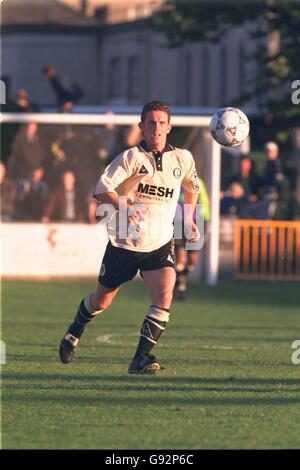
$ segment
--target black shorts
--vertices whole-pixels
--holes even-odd
[[[101,285],[108,288],[117,288],[122,284],[134,278],[138,271],[145,271],[156,270],[165,267],[172,267],[175,269],[174,241],[172,238],[169,242],[158,249],[151,252],[137,252],[113,246],[109,240],[103,259],[98,280]]]

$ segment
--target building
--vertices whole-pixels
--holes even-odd
[[[217,45],[202,42],[187,44],[175,49],[168,48],[166,38],[154,28],[151,16],[161,4],[160,0],[111,1],[97,0],[82,1],[76,0],[3,0],[2,5],[2,76],[8,84],[11,96],[20,88],[27,88],[33,101],[41,105],[55,105],[54,97],[49,85],[41,75],[41,69],[48,63],[53,64],[59,74],[75,80],[84,90],[85,96],[81,103],[87,105],[139,105],[154,98],[165,100],[175,106],[190,106],[213,107],[231,104],[245,89],[245,79],[256,71],[246,58],[256,45],[250,38],[246,28],[235,28]]]
[[[164,2],[164,0],[59,0],[63,3],[74,9],[75,11],[80,12],[87,17],[95,17],[100,21],[107,24],[111,24],[129,21],[133,21],[151,16],[157,9],[159,9]]]

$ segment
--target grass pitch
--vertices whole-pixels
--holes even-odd
[[[7,362],[2,368],[2,448],[60,448],[145,449],[300,448],[300,366],[291,364],[292,342],[300,337],[299,284],[229,283],[212,288],[201,285],[190,285],[188,301],[173,303],[172,319],[154,352],[166,370],[154,376],[128,376],[127,368],[137,343],[139,329],[149,302],[144,285],[139,282],[132,282],[123,287],[111,307],[86,330],[74,361],[68,365],[60,364],[58,357],[58,344],[72,318],[81,298],[95,286],[89,282],[18,282],[4,281],[2,292],[2,337],[7,347]]]

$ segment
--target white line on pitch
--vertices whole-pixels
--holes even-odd
[[[262,350],[262,348],[254,347],[245,347],[241,346],[241,347],[224,346],[220,346],[214,345],[206,346],[202,345],[197,349],[208,350],[214,350],[241,351],[255,351]],[[113,344],[122,344],[117,340],[112,338],[117,337],[132,336],[136,336],[136,333],[132,333],[124,335],[123,334],[113,333],[114,334],[109,334],[101,335],[96,338],[96,341],[98,341],[102,343]],[[273,348],[265,348],[264,351],[266,350],[270,350]],[[159,345],[162,346],[164,345]]]

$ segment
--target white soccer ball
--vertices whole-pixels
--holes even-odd
[[[249,121],[246,115],[242,111],[237,108],[230,107],[226,107],[218,110],[212,117],[210,124],[210,131],[212,136],[220,145],[227,146],[238,146],[245,140],[249,133],[250,127]]]

